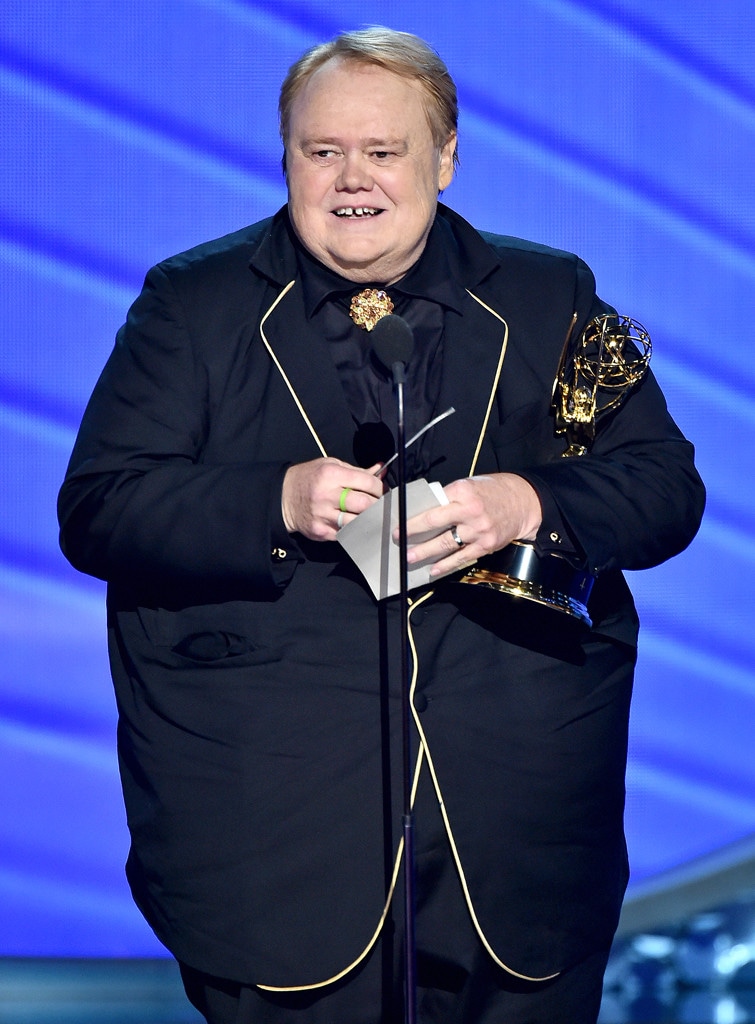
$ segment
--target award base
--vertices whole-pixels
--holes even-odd
[[[503,549],[486,558],[466,571],[458,582],[479,586],[535,602],[540,605],[570,616],[589,628],[593,624],[586,607],[595,578],[589,573],[576,569],[558,555],[538,556],[531,544],[516,541]]]

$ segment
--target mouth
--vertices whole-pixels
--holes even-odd
[[[379,208],[363,206],[359,207],[345,206],[333,210],[332,212],[336,217],[346,219],[368,219],[378,216],[384,211]]]

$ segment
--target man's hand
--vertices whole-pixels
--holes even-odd
[[[362,469],[333,458],[320,458],[307,463],[293,465],[286,472],[283,483],[281,504],[284,523],[289,533],[297,532],[314,541],[335,541],[338,530],[381,497],[385,488],[381,479],[374,475],[380,468],[380,463],[368,469]]]
[[[542,511],[536,491],[525,479],[510,473],[497,473],[458,480],[443,488],[450,504],[437,507],[409,519],[407,523],[408,564],[428,560],[434,562],[429,575],[436,577],[471,566],[480,558],[504,547],[514,540],[534,540],[542,520]],[[443,531],[432,539],[412,546],[412,536],[436,529]]]

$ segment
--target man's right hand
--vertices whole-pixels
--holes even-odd
[[[313,541],[334,541],[339,529],[375,502],[384,493],[385,487],[380,477],[375,475],[380,469],[380,463],[365,470],[333,458],[320,458],[310,462],[293,465],[287,471],[284,477],[281,502],[283,519],[289,533],[297,532]]]

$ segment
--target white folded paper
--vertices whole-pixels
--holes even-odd
[[[378,600],[398,594],[400,588],[400,564],[398,543],[393,540],[393,533],[398,524],[398,489],[393,489],[339,531],[337,539],[358,567]],[[449,503],[441,484],[420,479],[407,484],[407,519],[435,507]],[[433,562],[427,561],[408,566],[408,589],[415,589],[430,582],[429,570]],[[449,527],[443,528],[412,537],[412,543],[419,543],[438,535]]]

